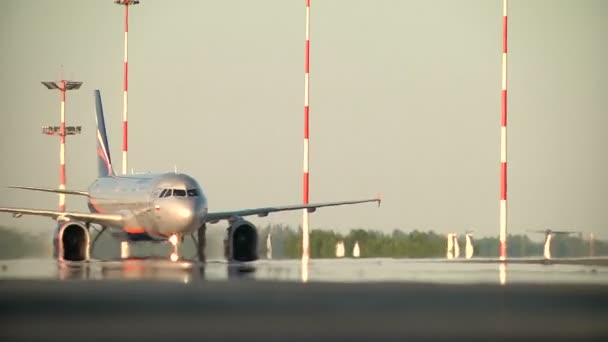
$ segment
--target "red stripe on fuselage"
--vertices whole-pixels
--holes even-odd
[[[96,213],[104,214],[104,211],[91,199],[89,199],[89,202],[93,209]]]
[[[146,231],[144,228],[140,227],[132,227],[126,226],[122,229],[126,232],[132,234],[138,234],[145,233]]]

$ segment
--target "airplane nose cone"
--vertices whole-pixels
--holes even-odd
[[[203,223],[203,219],[206,214],[206,206],[198,201],[194,201],[196,202],[184,203],[177,209],[175,214],[177,218],[181,224],[183,231],[192,231],[198,229]]]

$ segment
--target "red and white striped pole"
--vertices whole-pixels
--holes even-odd
[[[305,81],[304,92],[304,146],[303,169],[303,204],[309,204],[309,74],[310,66],[309,62],[310,42],[310,0],[305,0],[306,2],[305,56]],[[309,232],[308,209],[303,209],[303,222],[302,227],[303,231],[302,248],[303,258],[309,258]]]
[[[115,0],[114,3],[125,6],[125,20],[124,43],[124,62],[123,97],[123,140],[122,163],[122,173],[127,175],[128,165],[128,33],[129,11],[129,6],[138,4],[139,0]]]
[[[66,80],[61,80],[60,90],[61,94],[60,126],[60,182],[59,187],[62,191],[66,189],[66,179],[65,156],[65,143],[66,139],[65,118],[65,110],[66,86]],[[65,194],[59,194],[59,211],[65,211]]]
[[[124,72],[123,95],[123,142],[122,165],[122,173],[127,175],[128,165],[128,160],[127,156],[128,150],[128,18],[129,8],[128,3],[125,7],[125,21],[124,44]]]
[[[66,143],[66,136],[79,134],[81,127],[79,126],[72,126],[66,127],[65,121],[65,113],[66,91],[79,89],[83,82],[73,81],[68,81],[63,79],[59,81],[40,82],[48,89],[53,90],[59,90],[61,94],[60,121],[60,126],[42,126],[42,133],[48,135],[55,136],[59,135],[60,139],[60,167],[59,171],[60,177],[60,182],[59,187],[62,191],[66,189],[66,161],[65,157]],[[65,194],[59,194],[59,211],[65,211]]]
[[[503,42],[502,53],[502,79],[501,102],[501,157],[500,161],[501,165],[500,178],[500,260],[505,260],[507,256],[507,244],[506,240],[507,234],[507,14],[508,0],[503,0]]]

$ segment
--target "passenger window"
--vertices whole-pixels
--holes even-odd
[[[180,189],[173,189],[173,194],[174,196],[185,197],[186,195],[186,190]]]
[[[188,197],[194,197],[198,196],[198,193],[196,189],[188,189],[187,192]]]

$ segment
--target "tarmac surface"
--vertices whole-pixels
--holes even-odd
[[[554,341],[608,340],[608,269],[604,266],[523,264],[511,263],[504,267],[492,262],[464,263],[423,260],[366,259],[312,260],[305,264],[299,261],[261,261],[249,264],[171,262],[156,260],[96,261],[85,263],[66,263],[34,260],[0,261],[0,341],[144,340],[149,341],[182,340],[238,341],[244,340],[285,341],[317,341],[340,340],[363,341],[409,340],[418,341],[479,341],[483,340]]]

